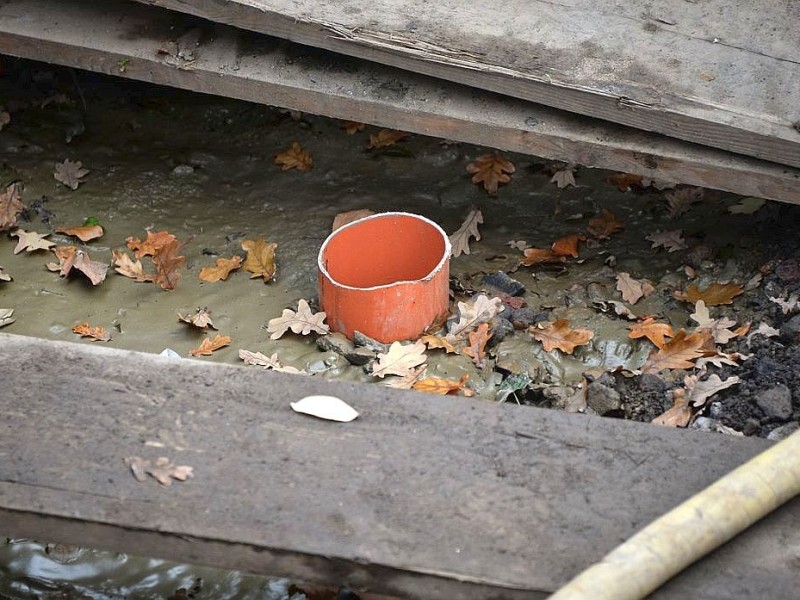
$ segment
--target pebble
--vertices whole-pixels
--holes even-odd
[[[388,353],[389,345],[380,342],[358,331],[354,332],[353,340],[354,344],[359,347],[363,347],[378,353]]]
[[[497,271],[494,273],[488,273],[483,276],[483,283],[493,287],[510,296],[518,296],[524,294],[526,290],[525,286],[520,282],[510,277],[509,275],[502,271]]]
[[[790,342],[800,340],[800,314],[794,316],[781,326],[780,331],[781,337]]]
[[[337,332],[334,332],[327,335],[321,336],[317,338],[316,343],[317,347],[323,351],[332,351],[342,355],[355,350],[355,346],[347,337],[342,334]]]
[[[758,393],[755,398],[756,403],[763,413],[766,418],[775,419],[785,421],[791,418],[793,412],[791,392],[788,387],[783,384],[779,384],[763,392]]]
[[[181,164],[173,168],[172,172],[174,175],[183,176],[192,174],[196,170],[193,166],[186,164]]]
[[[492,335],[487,345],[490,347],[494,347],[505,339],[509,335],[513,333],[515,329],[510,320],[496,316],[489,322]]]
[[[596,381],[588,384],[586,401],[587,405],[598,414],[602,416],[620,410],[622,405],[620,394],[614,389]]]
[[[515,329],[524,329],[538,322],[547,320],[547,313],[538,313],[529,307],[522,308],[513,310],[511,314],[511,321]]]
[[[779,441],[784,439],[800,429],[800,424],[796,422],[791,422],[780,426],[771,431],[767,436],[767,440]]]

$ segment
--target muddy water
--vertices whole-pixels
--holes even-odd
[[[481,290],[483,273],[505,270],[525,285],[530,308],[593,330],[594,341],[571,356],[546,352],[520,332],[503,347],[508,355],[542,364],[541,384],[559,385],[580,380],[587,368],[639,367],[652,347],[627,337],[628,322],[596,310],[593,300],[621,299],[613,286],[617,270],[652,279],[658,291],[635,306],[637,315],[664,315],[676,328],[688,325],[688,310],[671,299],[672,289],[685,283],[684,265],[693,263],[701,282],[734,278],[742,282],[754,274],[770,238],[780,227],[775,206],[752,216],[731,215],[725,210],[739,198],[718,192],[677,220],[669,217],[662,192],[622,193],[605,181],[609,173],[581,168],[577,186],[559,190],[544,171],[544,163],[524,156],[510,155],[517,168],[512,181],[493,198],[471,183],[464,166],[487,150],[415,135],[384,155],[365,151],[371,128],[350,137],[336,121],[314,116],[289,114],[272,108],[80,74],[74,82],[69,72],[28,67],[21,75],[0,78],[1,102],[11,110],[11,122],[0,134],[1,184],[24,181],[23,201],[30,209],[20,227],[46,234],[58,244],[74,243],[53,228],[80,224],[94,216],[106,229],[104,237],[83,246],[92,259],[110,263],[112,248],[123,248],[128,236],[144,237],[146,231],[168,230],[184,242],[187,265],[176,291],[166,291],[110,273],[106,281],[95,288],[80,276],[64,279],[44,268],[53,259],[48,252],[13,254],[16,238],[0,236],[0,264],[14,281],[0,284],[0,308],[14,308],[16,320],[4,332],[83,343],[70,329],[80,321],[102,326],[114,334],[109,346],[158,353],[168,347],[185,357],[205,334],[178,322],[175,314],[208,306],[220,334],[232,336],[232,345],[201,360],[239,364],[238,348],[278,355],[283,363],[327,377],[365,381],[373,379],[338,355],[319,351],[312,340],[290,335],[273,342],[265,329],[266,322],[301,298],[316,299],[316,254],[337,213],[360,208],[415,212],[438,222],[448,233],[456,230],[472,205],[482,207],[485,223],[470,255],[453,259],[451,273],[465,288]],[[579,259],[560,269],[518,269],[520,252],[507,246],[511,239],[546,248],[559,236],[584,231],[590,218],[610,208],[627,227],[612,239],[584,245]],[[162,584],[164,589],[183,586],[197,571],[156,561],[133,562],[101,554],[71,572],[106,578],[121,596]],[[261,237],[278,244],[278,276],[268,285],[240,270],[223,283],[204,283],[197,278],[201,268],[241,252],[241,240]],[[0,592],[35,598],[24,586],[70,576],[37,546],[21,542],[0,546],[0,572],[23,584]],[[495,400],[499,376],[476,369],[467,357],[432,353],[429,372],[455,378],[466,372],[480,396]],[[645,237],[658,230],[682,229],[692,248],[709,248],[695,257],[652,249]],[[288,148],[297,141],[313,155],[314,167],[309,173],[283,172],[273,163],[274,153]],[[53,166],[67,158],[81,161],[91,172],[75,192],[53,180]],[[36,106],[56,92],[65,92],[72,103]],[[746,320],[742,304],[724,310],[739,322]]]

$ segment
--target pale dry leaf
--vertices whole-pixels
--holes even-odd
[[[13,317],[14,309],[0,308],[0,327],[2,327],[13,323],[15,320]]]
[[[514,249],[521,251],[525,251],[524,250],[529,247],[527,242],[523,240],[511,240],[507,242],[507,245]]]
[[[799,311],[800,309],[800,298],[797,293],[792,293],[786,300],[782,295],[779,297],[774,297],[770,296],[769,300],[777,304],[781,309],[783,315]]]
[[[659,231],[645,238],[653,243],[652,244],[651,248],[656,248],[663,247],[670,253],[688,248],[686,242],[683,237],[682,230],[673,230],[669,231]]]
[[[42,235],[36,232],[31,231],[29,232],[22,229],[17,229],[10,235],[17,237],[19,241],[14,249],[13,253],[17,254],[23,251],[30,252],[38,250],[47,250],[56,244],[52,241],[45,239],[49,234]]]
[[[133,475],[140,482],[146,481],[147,474],[151,476],[163,486],[168,487],[172,484],[173,480],[186,481],[194,476],[193,467],[173,465],[167,457],[160,457],[156,459],[155,463],[137,456],[124,458],[125,465],[130,468]]]
[[[717,352],[719,353],[699,358],[695,363],[695,369],[702,372],[706,370],[709,364],[721,369],[724,366],[729,366],[738,367],[740,361],[748,360],[751,356],[736,352],[731,353]]]
[[[627,272],[621,272],[617,274],[616,288],[621,294],[624,300],[634,306],[641,298],[645,297],[655,289],[645,280],[639,280],[633,279]]]
[[[482,212],[478,209],[472,209],[469,213],[459,229],[449,237],[451,245],[451,253],[453,257],[457,257],[463,254],[469,255],[470,251],[469,244],[470,238],[474,237],[476,241],[480,240],[481,236],[477,226],[483,223],[483,219]]]
[[[575,164],[569,164],[554,173],[550,181],[556,184],[560,190],[569,186],[576,186],[576,182],[574,176],[575,168]]]
[[[375,214],[374,211],[367,209],[357,209],[339,213],[334,218],[331,230],[333,232],[345,225],[355,221]]]
[[[414,384],[421,379],[424,378],[427,370],[427,365],[424,364],[411,370],[404,377],[390,377],[381,382],[387,387],[391,387],[397,389],[412,389]]]
[[[239,358],[249,365],[261,366],[268,370],[292,374],[301,374],[306,375],[306,372],[291,366],[285,366],[280,363],[277,353],[274,353],[269,357],[262,353],[239,349]]]
[[[359,416],[358,412],[342,400],[333,396],[315,395],[305,397],[298,401],[290,403],[291,408],[296,412],[309,415],[326,420],[340,422],[350,422]]]
[[[19,215],[23,211],[24,207],[20,199],[22,191],[22,182],[13,182],[7,186],[6,190],[0,194],[0,232],[15,226]]]
[[[698,300],[695,305],[695,313],[690,314],[690,318],[696,322],[699,328],[711,327],[714,321],[710,316],[710,313],[704,301],[702,300]]]
[[[55,166],[54,178],[61,183],[72,190],[76,190],[83,181],[83,179],[90,171],[82,166],[81,161],[72,161],[65,159],[63,163],[57,163]]]
[[[133,261],[127,253],[112,248],[113,263],[116,272],[129,278],[133,279],[138,282],[152,282],[154,277],[153,275],[146,273],[140,260]]]
[[[404,345],[399,342],[393,342],[386,353],[377,353],[377,361],[373,366],[372,371],[372,375],[383,378],[387,375],[397,375],[402,377],[407,375],[416,368],[425,363],[427,359],[425,343],[418,341],[412,344]]]
[[[502,298],[496,297],[490,298],[484,294],[480,294],[469,302],[458,302],[458,319],[451,321],[448,325],[448,334],[447,338],[450,340],[456,339],[466,336],[468,332],[482,323],[490,321],[496,315],[503,310]]]
[[[756,335],[761,335],[765,337],[776,337],[780,335],[780,331],[765,322],[760,322],[758,327],[749,333],[748,339]]]
[[[210,310],[206,307],[198,307],[194,313],[186,313],[188,314],[177,313],[179,321],[186,323],[198,328],[203,329],[211,328],[216,329],[213,323]]]
[[[8,282],[13,280],[12,276],[5,272],[2,266],[0,266],[0,282],[4,282],[2,281]]]
[[[329,326],[324,323],[326,316],[325,312],[312,313],[308,302],[304,299],[298,300],[298,308],[296,312],[290,309],[284,309],[281,317],[271,319],[268,323],[267,331],[271,333],[271,339],[278,339],[290,330],[296,334],[307,335],[313,332],[324,335],[330,332]]]
[[[758,288],[761,284],[763,279],[763,275],[761,273],[757,273],[746,282],[745,286],[745,290],[748,291]]]
[[[721,391],[741,382],[740,377],[732,376],[723,380],[716,374],[711,374],[706,381],[700,381],[695,379],[685,378],[685,382],[690,381],[690,386],[687,385],[688,398],[688,402],[696,409],[704,406],[708,399],[712,396]]]
[[[749,215],[754,213],[761,209],[766,204],[766,199],[753,197],[746,197],[741,199],[738,203],[729,207],[728,212],[732,214],[740,214]]]
[[[741,335],[737,330],[732,331],[731,328],[735,326],[737,322],[727,317],[716,319],[711,318],[708,310],[703,300],[699,300],[695,306],[695,312],[690,315],[690,318],[698,324],[697,329],[709,329],[716,344],[725,344],[731,340]]]

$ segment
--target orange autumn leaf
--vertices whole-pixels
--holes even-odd
[[[364,123],[353,121],[347,121],[342,124],[341,128],[345,130],[348,135],[353,135],[358,132],[362,131],[365,127]]]
[[[478,328],[468,334],[469,345],[462,350],[462,354],[470,357],[477,366],[481,366],[485,357],[485,346],[492,335],[489,331],[489,323],[482,323]]]
[[[87,242],[100,237],[104,234],[104,229],[99,225],[83,225],[85,226],[64,227],[55,229],[56,232],[76,237],[82,241]]]
[[[460,379],[456,381],[433,377],[422,379],[413,383],[412,388],[418,391],[442,395],[455,394],[463,390],[466,395],[472,395],[472,391],[465,387],[467,381],[469,377],[467,374],[463,374]]]
[[[670,324],[662,323],[656,323],[653,317],[649,317],[643,321],[629,326],[630,331],[629,338],[634,339],[645,337],[653,343],[656,347],[661,348],[666,344],[666,337],[670,338],[674,337],[674,332]]]
[[[112,248],[113,263],[116,272],[129,278],[133,279],[138,282],[149,282],[153,281],[153,275],[146,273],[140,260],[133,261],[126,253]]]
[[[625,173],[618,173],[608,177],[607,182],[614,185],[622,192],[629,191],[633,186],[642,187],[642,182],[643,176]]]
[[[134,252],[135,258],[139,259],[145,256],[152,256],[162,248],[168,244],[176,240],[175,236],[165,231],[154,232],[148,231],[147,238],[143,241],[137,238],[132,237],[126,238],[127,247]]]
[[[526,266],[533,266],[537,264],[548,264],[565,262],[566,257],[561,255],[556,254],[553,250],[549,249],[533,248],[526,248],[523,252],[523,257],[520,262],[521,265]]]
[[[652,420],[652,424],[675,427],[686,427],[690,421],[692,416],[692,410],[689,402],[689,398],[684,389],[675,389],[673,392],[674,405],[665,412]]]
[[[589,221],[587,229],[594,236],[601,239],[608,238],[615,233],[625,228],[624,223],[618,220],[616,216],[611,211],[604,209],[600,216],[594,218]]]
[[[277,243],[268,243],[263,239],[256,240],[244,240],[241,246],[247,253],[244,263],[244,269],[251,273],[250,279],[262,277],[265,283],[269,282],[275,275],[276,271],[275,257],[275,251],[277,247]]]
[[[515,167],[513,163],[498,153],[493,153],[480,156],[474,161],[468,164],[466,168],[467,172],[473,174],[471,181],[476,184],[482,183],[485,190],[492,195],[496,194],[501,183],[509,183],[511,178],[510,174],[515,173]]]
[[[298,142],[294,142],[290,148],[281,152],[276,153],[274,157],[274,163],[281,166],[281,170],[285,171],[293,169],[303,172],[313,169],[313,160],[309,152],[301,147]]]
[[[45,266],[51,271],[58,271],[61,276],[65,276],[69,274],[74,264],[74,261],[77,250],[76,246],[57,246],[51,250],[59,261],[59,264],[49,263]]]
[[[529,331],[535,339],[543,344],[545,351],[549,352],[554,349],[558,349],[567,354],[572,354],[574,350],[577,346],[586,345],[594,336],[593,331],[586,329],[570,329],[568,320],[564,319],[560,319],[554,322],[529,327]]]
[[[169,290],[175,289],[182,276],[178,269],[184,266],[186,261],[185,256],[178,255],[184,245],[177,240],[173,241],[159,249],[152,257],[156,270],[154,281],[164,289]]]
[[[86,252],[78,250],[75,246],[57,246],[51,250],[59,260],[59,264],[51,263],[46,264],[46,268],[51,271],[58,272],[62,276],[68,276],[73,268],[88,277],[93,285],[97,285],[105,279],[108,268],[107,264],[92,260]]]
[[[96,327],[92,327],[86,322],[84,323],[75,325],[72,329],[73,333],[79,334],[82,337],[87,337],[92,338],[92,341],[111,341],[111,334],[102,327],[98,326]]]
[[[369,140],[368,149],[376,149],[394,145],[398,142],[407,138],[411,135],[407,132],[384,129],[377,134],[371,134]]]
[[[579,242],[585,241],[585,237],[579,234],[573,234],[571,235],[563,236],[554,241],[551,247],[554,254],[558,256],[570,256],[577,259],[579,255]]]
[[[695,283],[688,286],[684,292],[678,291],[674,292],[674,297],[679,300],[693,304],[701,300],[708,306],[716,306],[726,304],[732,304],[734,297],[743,293],[743,286],[736,283],[730,283],[722,284],[714,282],[701,291]]]
[[[704,355],[708,351],[707,340],[708,336],[701,331],[695,332],[687,335],[686,331],[681,329],[672,340],[651,353],[642,368],[642,373],[656,373],[665,369],[691,369],[694,365],[694,361]]]
[[[217,259],[214,266],[202,268],[199,274],[199,278],[203,281],[211,283],[227,279],[231,272],[240,268],[242,264],[242,258],[237,255],[229,259],[223,258]]]
[[[189,353],[193,356],[209,356],[215,351],[223,347],[230,345],[231,339],[229,336],[222,336],[217,334],[213,340],[210,338],[204,338],[200,345],[196,348],[192,349]]]
[[[456,353],[457,351],[454,345],[448,339],[430,334],[428,335],[423,335],[419,340],[425,343],[428,349],[444,349],[446,353]]]

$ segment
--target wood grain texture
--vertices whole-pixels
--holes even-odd
[[[154,8],[112,1],[73,0],[68,4],[54,0],[6,0],[0,3],[0,52],[125,77],[404,130],[585,165],[639,174],[654,179],[684,183],[796,203],[800,202],[800,170],[756,160],[570,114],[547,107],[352,59]],[[195,62],[180,69],[156,52],[167,42],[194,27],[203,31]]]
[[[708,0],[699,4],[674,0],[653,5],[645,0],[622,2],[614,0],[505,0],[465,3],[455,0],[370,0],[139,0],[153,4],[303,43],[638,128],[793,166],[800,166],[800,134],[795,125],[800,119],[800,40],[796,28],[800,18],[800,4],[781,0],[752,3],[745,0]]]
[[[0,530],[4,535],[26,536],[338,585],[413,598],[541,598],[650,521],[766,447],[764,442],[479,401],[398,391],[376,385],[360,385],[189,360],[171,361],[154,355],[0,334],[3,380],[0,395]],[[800,547],[800,503],[792,502],[676,579],[656,597],[785,597],[799,582],[791,553]],[[195,478],[164,489],[153,480],[136,482],[122,460],[134,455],[152,459],[161,456],[195,468]],[[290,411],[289,402],[313,393],[333,394],[349,402],[362,416],[348,424],[330,423]]]

